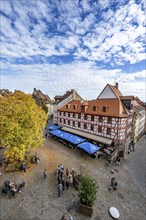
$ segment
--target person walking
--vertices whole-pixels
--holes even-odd
[[[65,189],[65,183],[64,176],[61,181],[62,187],[63,192]]]
[[[47,175],[46,170],[46,168],[43,173],[44,179],[46,179]]]
[[[62,184],[60,184],[62,183],[58,184],[58,196],[60,197],[62,193]]]
[[[113,188],[115,181],[115,177],[112,177],[111,180],[111,185]]]
[[[69,178],[67,178],[66,181],[66,189],[68,189],[70,184],[69,182]]]

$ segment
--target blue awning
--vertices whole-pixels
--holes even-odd
[[[75,135],[70,134],[69,136],[68,135],[66,139],[67,141],[71,142],[73,144],[77,145],[77,144],[84,142],[86,140],[82,138]],[[68,133],[69,134],[69,133]]]
[[[79,144],[76,146],[86,151],[87,153],[92,154],[96,152],[100,149],[99,147],[89,142],[86,142]]]
[[[57,125],[53,125],[48,128],[50,130],[56,130],[61,128],[61,127]]]
[[[60,137],[60,135],[64,133],[63,131],[59,130],[53,130],[49,132],[49,133],[54,135],[58,137]]]

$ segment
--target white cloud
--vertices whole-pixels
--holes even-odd
[[[2,68],[8,73],[6,75],[2,74],[1,79],[1,88],[8,88],[11,90],[19,89],[29,93],[33,92],[33,88],[38,88],[45,92],[53,98],[57,94],[63,94],[67,90],[74,88],[85,98],[92,99],[96,98],[107,83],[114,84],[115,80],[119,80],[120,87],[121,91],[125,95],[135,95],[144,100],[145,87],[144,82],[145,75],[144,71],[134,72],[128,74],[118,69],[109,70],[104,68],[98,68],[94,62],[83,62],[79,61],[71,64],[59,64],[61,65],[53,64],[42,64],[29,65],[3,64]],[[11,68],[11,73],[7,72]]]

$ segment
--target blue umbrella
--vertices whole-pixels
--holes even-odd
[[[71,135],[67,137],[67,141],[71,142],[71,143],[76,145],[80,143],[85,141],[86,140],[82,138],[75,135],[72,135],[71,133]]]
[[[99,147],[89,142],[86,142],[79,144],[76,146],[86,151],[87,153],[92,154],[96,152],[100,149]]]
[[[55,125],[52,126],[51,126],[47,129],[52,130],[56,130],[62,127]]]

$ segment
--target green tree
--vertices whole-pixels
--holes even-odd
[[[43,142],[43,128],[45,127],[46,119],[47,117],[45,113],[41,108],[37,106],[34,100],[31,95],[28,95],[20,91],[15,91],[14,93],[5,95],[0,97],[0,124],[1,122],[0,129],[0,147],[5,147],[6,149],[5,153],[6,159],[9,162],[20,160],[24,160],[26,154],[30,148],[35,148],[39,146],[42,146]]]
[[[97,187],[95,181],[89,176],[81,176],[79,186],[79,196],[81,203],[81,204],[86,205],[92,207],[96,199]]]
[[[41,108],[45,111],[46,115],[48,112],[48,108],[46,104],[44,103],[43,102],[43,107]]]

